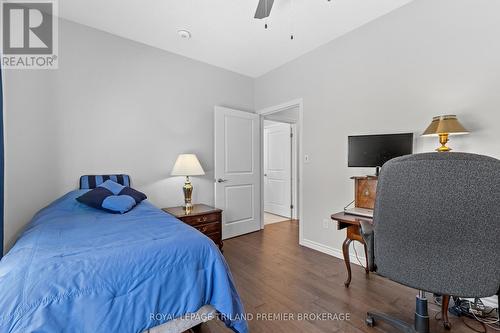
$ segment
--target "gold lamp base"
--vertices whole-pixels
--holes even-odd
[[[193,207],[192,202],[192,197],[193,187],[190,181],[189,176],[186,176],[186,180],[184,184],[183,189],[185,201],[185,205],[183,206],[186,212],[187,213],[191,212]]]
[[[441,145],[440,147],[435,150],[438,152],[448,152],[452,150],[452,149],[446,146],[446,144],[449,140],[448,137],[448,133],[442,133],[444,134],[439,134],[439,141]]]

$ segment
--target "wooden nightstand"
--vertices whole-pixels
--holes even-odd
[[[214,243],[218,245],[221,252],[223,247],[221,226],[222,220],[222,210],[203,204],[194,204],[191,212],[188,215],[182,206],[175,207],[163,208],[162,210],[174,216],[185,223],[195,228],[214,241]]]

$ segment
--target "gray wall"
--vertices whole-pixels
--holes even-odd
[[[347,136],[351,134],[407,132],[421,133],[431,121],[432,116],[450,113],[455,114],[472,133],[467,136],[451,138],[450,146],[457,150],[487,154],[500,158],[500,60],[500,46],[498,42],[500,1],[492,0],[419,0],[401,8],[257,79],[255,83],[255,104],[257,110],[298,98],[304,98],[303,128],[303,154],[309,154],[310,162],[303,168],[303,231],[306,244],[338,256],[345,233],[337,230],[335,225],[327,222],[331,213],[340,210],[353,199],[353,183],[348,177],[373,173],[372,169],[347,168]],[[415,147],[417,152],[430,151],[438,145],[437,138],[416,138]]]
[[[169,178],[169,173],[178,153],[192,152],[197,154],[206,172],[206,176],[192,178],[195,189],[193,201],[213,204],[213,109],[216,104],[250,111],[254,109],[253,79],[76,24],[60,20],[60,67],[56,71],[7,70],[4,77],[6,168],[5,246],[9,247],[17,234],[31,218],[35,212],[61,195],[77,187],[79,176],[84,174],[122,172],[130,174],[135,187],[147,192],[153,203],[161,207],[179,204],[183,201],[181,177]]]
[[[213,106],[217,104],[247,110],[260,109],[302,97],[304,101],[304,151],[310,158],[303,171],[304,201],[303,233],[310,245],[338,255],[344,234],[328,221],[331,213],[342,208],[353,196],[353,185],[348,177],[374,172],[369,169],[347,169],[346,137],[350,134],[405,132],[420,133],[429,123],[433,115],[455,113],[472,132],[469,136],[452,138],[450,145],[457,150],[479,152],[500,158],[500,93],[500,45],[498,41],[500,2],[494,0],[418,0],[389,14],[255,80],[66,21],[60,23],[60,69],[56,71],[5,71],[6,213],[6,244],[10,245],[16,235],[37,210],[76,186],[79,175],[87,173],[124,172],[131,174],[135,186],[145,191],[157,206],[181,204],[181,178],[169,179],[169,172],[178,152],[193,152],[198,154],[208,175],[193,179],[195,187],[194,201],[213,203]],[[416,151],[429,151],[437,146],[437,139],[416,137]]]

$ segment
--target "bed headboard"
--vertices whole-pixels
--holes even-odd
[[[130,176],[123,174],[114,174],[110,175],[85,175],[80,177],[80,189],[93,189],[107,180],[111,180],[120,184],[124,186],[130,186]]]

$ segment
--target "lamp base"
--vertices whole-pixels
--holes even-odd
[[[187,215],[191,214],[193,210],[193,206],[191,204],[188,206],[183,206],[184,211],[186,215]]]
[[[446,146],[441,146],[441,147],[434,149],[438,152],[448,152],[452,150],[452,149]]]
[[[186,211],[186,212],[191,211],[193,206],[192,203],[192,197],[193,187],[190,181],[189,176],[186,176],[186,180],[183,187],[185,205],[183,206]]]
[[[440,147],[435,150],[438,152],[448,152],[452,150],[452,149],[446,146],[446,144],[449,140],[448,137],[448,133],[442,133],[444,134],[439,134],[439,141],[441,145]]]

